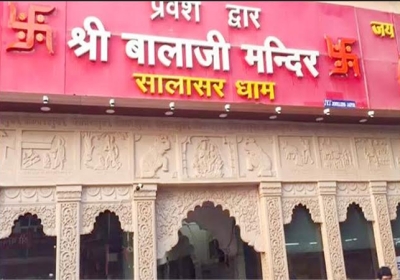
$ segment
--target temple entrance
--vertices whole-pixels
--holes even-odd
[[[81,279],[133,279],[133,233],[122,231],[118,217],[113,213],[106,211],[98,216],[93,230],[91,234],[83,235],[81,237],[80,275]]]
[[[56,261],[56,237],[46,236],[43,231],[43,225],[36,215],[27,214],[20,217],[14,224],[11,235],[7,238],[0,240],[0,279],[55,279]]]
[[[178,233],[179,237],[178,243],[167,253],[164,258],[158,260],[158,279],[262,279],[260,254],[241,240],[240,234],[240,230],[235,224],[235,220],[229,217],[228,212],[221,209],[221,207],[215,207],[211,202],[206,202],[200,207],[189,213],[186,219],[182,222],[182,226]]]

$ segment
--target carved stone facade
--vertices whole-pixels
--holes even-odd
[[[57,204],[57,222],[58,220],[57,229],[58,229],[57,236],[56,274],[57,279],[79,279],[80,247],[80,203],[82,190],[82,186],[65,186],[56,188]]]
[[[319,197],[322,221],[321,226],[324,254],[327,265],[327,273],[328,279],[334,279],[343,280],[347,279],[345,269],[345,265],[343,255],[343,251],[340,232],[336,199],[336,192],[337,186],[335,182],[320,182],[318,186],[319,190]]]
[[[265,279],[288,279],[289,276],[286,255],[285,237],[283,227],[282,203],[281,199],[282,193],[282,187],[280,183],[266,183],[262,182],[259,187],[260,203],[260,209],[261,219],[260,223],[262,226],[263,239],[265,243],[264,252],[261,259],[262,263],[263,277]]]
[[[156,245],[156,226],[155,205],[157,186],[155,185],[146,185],[140,189],[140,191],[135,191],[133,207],[135,215],[134,242],[134,250],[135,248],[134,260],[135,264],[134,279],[145,280],[157,280],[157,264],[156,251],[157,253]]]
[[[327,125],[266,123],[257,122],[213,121],[110,117],[50,116],[0,114],[0,239],[10,235],[15,220],[27,213],[36,214],[41,220],[46,235],[57,236],[57,279],[79,279],[80,235],[90,233],[99,214],[107,210],[116,214],[124,231],[133,232],[135,279],[157,279],[157,259],[162,258],[178,241],[178,231],[189,212],[206,202],[225,209],[240,228],[241,238],[261,254],[264,279],[288,279],[284,226],[292,221],[293,210],[300,204],[309,210],[312,220],[321,226],[328,279],[346,279],[339,224],[347,219],[347,207],[354,203],[361,207],[366,219],[373,223],[379,263],[395,268],[395,255],[390,221],[397,218],[397,207],[400,203],[400,132],[399,128]]]

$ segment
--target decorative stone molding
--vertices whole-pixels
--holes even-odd
[[[157,185],[146,184],[144,185],[138,185],[135,187],[133,207],[136,218],[134,222],[135,227],[134,230],[134,274],[134,279],[143,280],[157,280],[156,233],[155,198],[156,200]]]
[[[397,216],[397,210],[399,206],[400,202],[400,183],[396,182],[392,182],[394,183],[388,183],[387,186],[387,199],[389,214],[390,220],[396,220]]]
[[[265,254],[263,253],[261,258],[262,264],[263,279],[283,279],[281,280],[289,279],[286,250],[284,231],[283,225],[282,208],[281,198],[282,192],[281,183],[261,183],[259,187],[260,205],[260,215],[261,219],[260,223],[262,227],[263,240],[265,240]]]
[[[351,204],[356,204],[362,209],[364,216],[367,221],[373,222],[374,218],[369,191],[368,184],[363,182],[350,182],[346,183],[337,183],[337,198],[338,218],[340,223],[346,221],[348,209]]]
[[[109,211],[116,214],[121,224],[122,230],[126,232],[133,232],[133,219],[132,210],[133,188],[132,186],[114,186],[112,187],[84,187],[82,194],[82,223],[81,234],[89,234],[93,229],[98,215],[106,211]]]
[[[293,212],[296,206],[302,205],[308,209],[310,213],[312,220],[316,223],[322,223],[317,191],[316,184],[312,183],[291,183],[289,184],[283,184],[283,196],[282,200],[283,208],[283,224],[289,224],[292,220]]]
[[[287,224],[291,223],[293,214],[295,207],[301,205],[305,207],[309,210],[312,220],[316,223],[320,223],[322,222],[319,204],[318,198],[316,197],[311,197],[307,198],[303,197],[300,197],[296,198],[283,198],[283,224]]]
[[[12,233],[12,229],[16,220],[20,217],[28,213],[35,215],[40,219],[43,226],[44,233],[48,236],[56,236],[56,205],[45,205],[41,206],[37,205],[28,205],[26,206],[0,206],[0,239],[8,237]]]
[[[253,184],[260,181],[278,181],[303,182],[316,181],[320,178],[338,181],[378,180],[383,177],[389,181],[400,181],[400,173],[392,170],[400,170],[400,149],[395,148],[400,144],[398,129],[391,127],[380,127],[379,131],[373,128],[356,125],[337,125],[321,126],[313,124],[285,123],[267,123],[256,121],[232,121],[228,124],[222,121],[148,118],[114,117],[59,115],[16,114],[0,113],[0,152],[7,150],[6,156],[0,157],[0,185],[9,187],[32,186],[49,186],[53,184],[79,184],[87,186],[106,185],[129,185],[133,182],[173,184],[198,183],[210,182],[215,183],[244,183]],[[210,153],[212,157],[202,157],[202,153]],[[39,143],[42,148],[38,149],[32,142]],[[62,151],[53,158],[54,150]],[[110,149],[100,148],[109,145]]]
[[[106,211],[109,211],[113,213],[117,216],[119,220],[121,225],[121,229],[126,232],[133,232],[133,223],[132,208],[132,204],[128,202],[120,203],[116,202],[112,203],[102,203],[98,203],[82,204],[82,223],[81,234],[88,234],[93,231],[95,222],[97,217],[102,213]]]
[[[15,222],[19,217],[29,213],[38,217],[41,221],[44,233],[48,236],[56,236],[56,215],[55,192],[55,188],[48,188],[6,188],[0,190],[0,239],[8,237],[11,233]]]
[[[371,199],[373,208],[374,217],[376,222],[373,223],[374,232],[379,264],[381,266],[389,266],[393,272],[397,275],[397,267],[395,251],[392,232],[388,209],[388,205],[386,196],[387,190],[387,182],[370,182]]]
[[[335,182],[319,182],[318,186],[319,192],[319,199],[322,219],[321,228],[324,252],[328,279],[343,280],[347,279],[346,275],[342,244],[338,219],[338,214],[336,202],[336,190],[337,186]]]
[[[400,203],[400,196],[389,196],[387,199],[389,215],[390,220],[392,221],[397,219],[397,210]]]
[[[189,211],[194,211],[197,206],[201,206],[206,201],[212,202],[215,206],[220,205],[223,210],[228,210],[231,217],[235,218],[235,222],[240,228],[241,237],[243,241],[254,247],[257,252],[264,252],[263,243],[260,230],[259,207],[259,202],[257,190],[243,187],[237,188],[220,188],[216,187],[212,189],[178,188],[174,190],[160,190],[157,195],[156,207],[157,227],[157,258],[160,259],[178,242],[178,232],[182,225],[182,221],[186,218]]]
[[[56,271],[57,279],[64,280],[75,279],[79,279],[80,251],[80,203],[82,190],[82,186],[59,186],[56,188],[57,202],[57,244]]]

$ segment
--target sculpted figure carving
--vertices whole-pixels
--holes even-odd
[[[257,171],[257,177],[269,177],[274,176],[272,168],[272,161],[270,157],[258,144],[254,138],[246,138],[244,148],[247,154],[246,162],[246,166],[248,171]]]
[[[44,168],[48,169],[52,169],[54,170],[58,168],[62,170],[64,166],[66,160],[66,156],[65,141],[61,136],[56,135],[53,139],[50,145],[50,150],[45,154],[44,161]]]
[[[287,141],[283,141],[283,152],[284,150],[286,160],[294,162],[295,165],[300,166],[309,165],[313,165],[314,161],[311,155],[311,144],[309,139],[306,139],[302,138],[301,141],[303,148],[301,149],[293,145],[290,145]]]
[[[167,135],[162,135],[157,137],[146,153],[144,155],[141,160],[140,167],[141,165],[141,178],[154,178],[157,176],[157,172],[161,169],[164,173],[169,171],[169,160],[166,154],[171,148],[171,142]]]
[[[222,178],[224,175],[223,169],[224,165],[219,147],[215,144],[211,142],[209,138],[203,138],[197,146],[193,162],[193,167],[196,173],[196,178]]]
[[[50,142],[43,142],[39,143],[33,142],[23,142],[22,159],[22,169],[33,169],[40,167],[36,165],[42,165],[41,168],[53,170],[63,170],[66,160],[66,142],[64,138],[58,135],[55,135]]]
[[[89,133],[82,133],[83,147],[83,162],[86,168],[97,170],[118,170],[121,168],[122,164],[120,160],[120,149],[117,143],[117,136],[112,133],[103,133],[99,134]],[[125,139],[123,135],[121,138]]]

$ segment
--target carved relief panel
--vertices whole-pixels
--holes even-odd
[[[135,135],[135,146],[134,150],[135,158],[135,178],[148,179],[160,179],[169,180],[177,178],[176,149],[176,138],[165,134],[160,134],[158,135]]]
[[[237,176],[237,164],[236,160],[237,156],[235,152],[236,148],[235,144],[236,140],[232,137],[224,136],[187,136],[182,139],[181,142],[182,163],[181,161],[183,178],[190,179],[215,179],[232,178]]]
[[[325,169],[336,172],[354,172],[355,167],[352,152],[351,146],[351,142],[349,138],[333,137],[318,137],[318,142],[319,154],[322,168]]]
[[[104,177],[108,178],[111,174],[115,176],[120,180],[129,179],[130,160],[132,157],[132,150],[130,146],[131,141],[127,132],[82,132],[80,135],[81,145],[80,154],[80,168],[83,172],[83,177],[89,179],[93,184],[93,175],[101,181]],[[116,178],[112,179],[115,181]]]
[[[13,130],[0,130],[0,185],[3,181],[5,183],[13,180],[13,172],[15,171],[16,163],[16,148],[17,150],[16,143],[16,132]]]
[[[388,140],[383,138],[355,138],[355,142],[358,160],[360,168],[369,170],[374,168],[374,171],[380,171],[390,169],[392,166],[391,152]]]
[[[315,169],[317,166],[316,157],[314,149],[314,145],[312,137],[283,136],[279,138],[280,159],[282,168],[286,168],[293,172],[303,172],[306,170]]]
[[[74,134],[71,132],[49,131],[23,131],[21,137],[21,143],[20,174],[23,178],[36,179],[47,179],[52,178],[52,180],[61,181],[68,179],[75,168],[75,164],[76,160],[74,150],[75,145],[74,138]]]
[[[394,161],[394,166],[399,169],[400,167],[400,139],[396,138],[392,138],[394,139],[390,139],[390,142],[393,155]]]
[[[252,137],[240,136],[237,138],[238,152],[239,176],[242,178],[253,179],[257,179],[276,176],[276,170],[274,153],[273,138],[271,137]]]

